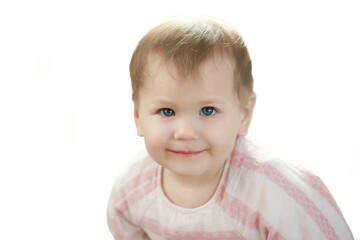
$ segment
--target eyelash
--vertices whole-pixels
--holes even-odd
[[[207,106],[200,109],[199,113],[201,116],[205,116],[207,117],[212,116],[218,112],[217,108],[216,108],[212,106]],[[170,108],[161,108],[158,112],[161,116],[166,117],[172,117],[176,115],[174,110]],[[202,111],[206,109],[209,110],[210,108],[211,112],[210,115],[203,114],[205,113]]]
[[[175,111],[169,108],[163,108],[159,110],[159,114],[164,117],[170,117],[175,116]],[[164,111],[167,111],[168,110],[172,112],[172,115],[169,115],[169,116],[164,113]]]
[[[217,109],[216,111],[215,107],[210,106],[206,106],[206,107],[201,108],[200,113],[200,115],[205,116],[211,116],[217,113]],[[203,110],[205,110],[205,109],[209,110],[209,109],[211,110],[211,114],[209,115],[204,114]]]

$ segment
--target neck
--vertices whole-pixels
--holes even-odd
[[[210,200],[215,193],[221,178],[223,172],[224,166],[216,172],[208,176],[204,177],[191,178],[184,176],[180,176],[176,174],[165,168],[163,170],[163,175],[162,179],[163,189],[165,194],[171,202],[178,206],[186,208],[195,208],[199,207],[203,205]]]

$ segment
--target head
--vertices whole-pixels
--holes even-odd
[[[253,91],[253,80],[251,70],[251,61],[245,43],[236,29],[229,25],[209,17],[199,16],[171,18],[151,30],[142,38],[133,54],[130,66],[130,72],[133,90],[134,112],[136,126],[139,135],[144,136],[147,149],[150,155],[155,161],[177,173],[203,176],[214,171],[224,163],[234,146],[236,137],[246,135],[250,124],[255,98]],[[189,165],[183,163],[188,161]]]
[[[230,25],[217,19],[206,16],[190,16],[186,15],[169,18],[152,29],[142,38],[133,54],[130,65],[130,74],[133,92],[132,97],[135,104],[138,102],[138,96],[141,88],[148,73],[149,56],[153,54],[157,54],[161,56],[165,62],[173,64],[177,69],[179,74],[185,76],[196,74],[200,64],[217,53],[227,56],[232,61],[234,78],[234,90],[242,103],[246,102],[253,93],[253,86],[252,65],[248,50],[243,39],[237,29]]]

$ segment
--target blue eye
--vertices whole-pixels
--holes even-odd
[[[162,108],[164,109],[160,109],[160,111],[159,111],[162,116],[168,117],[175,116],[175,114],[174,110],[167,108]]]
[[[216,113],[216,109],[215,111],[214,107],[203,107],[200,111],[200,115],[209,116],[210,116]]]

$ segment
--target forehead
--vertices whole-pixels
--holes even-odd
[[[226,56],[220,54],[210,57],[201,63],[195,73],[184,75],[179,68],[170,62],[166,62],[161,55],[151,54],[148,59],[147,73],[140,91],[140,99],[145,96],[148,98],[157,98],[161,96],[175,100],[217,98],[222,98],[227,97],[231,98],[236,95],[234,87],[234,71],[233,62]]]
[[[227,54],[219,52],[215,52],[214,54],[208,57],[200,63],[198,67],[193,71],[188,71],[188,69],[183,69],[185,64],[181,66],[176,65],[176,62],[170,59],[165,59],[161,54],[153,53],[149,54],[148,59],[146,66],[144,81],[147,85],[158,78],[160,76],[164,74],[170,76],[174,80],[181,81],[182,83],[187,82],[202,81],[206,83],[210,76],[214,74],[219,75],[223,75],[223,80],[225,78],[234,82],[235,79],[234,62]]]

